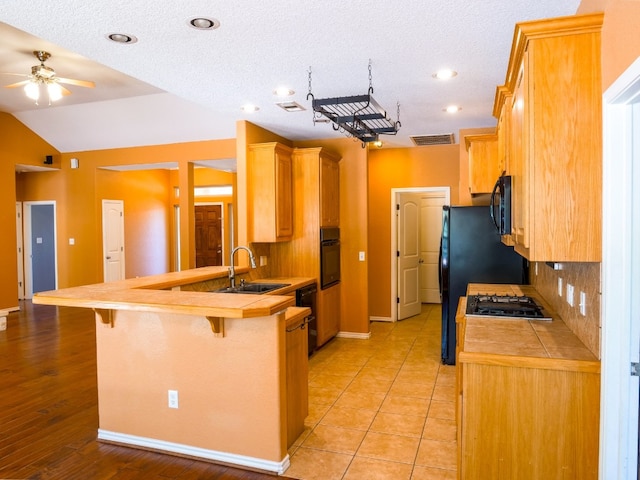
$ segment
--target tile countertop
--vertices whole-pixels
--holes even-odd
[[[512,319],[497,317],[468,317],[464,315],[466,308],[466,296],[460,299],[457,321],[463,329],[459,357],[460,362],[481,360],[485,363],[506,365],[539,367],[599,370],[600,363],[593,353],[588,349],[549,306],[532,286],[521,285],[469,284],[468,294],[528,295],[532,297],[544,307],[547,312],[551,314],[552,320],[534,320]]]
[[[295,298],[289,295],[291,291],[314,282],[315,278],[295,277],[260,279],[261,282],[289,283],[289,286],[262,295],[244,294],[213,293],[208,291],[190,291],[180,290],[180,286],[218,279],[222,279],[228,275],[228,267],[206,267],[99,284],[95,284],[36,293],[33,298],[33,303],[110,310],[130,310],[188,314],[204,316],[232,318],[247,318],[272,315],[295,304]],[[249,272],[249,267],[236,267],[236,274]]]

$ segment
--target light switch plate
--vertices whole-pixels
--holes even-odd
[[[360,251],[359,254],[359,261],[365,261],[365,253],[364,251]]]

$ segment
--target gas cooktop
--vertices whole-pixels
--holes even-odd
[[[538,304],[533,298],[526,296],[519,296],[478,294],[480,295],[468,295],[467,302],[466,314],[470,316],[491,316],[511,318],[543,320],[551,320],[551,316],[547,315],[543,307]]]

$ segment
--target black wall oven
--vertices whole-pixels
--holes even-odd
[[[334,227],[320,228],[320,258],[321,270],[320,275],[321,279],[320,283],[321,289],[325,289],[340,282],[340,235],[339,228]]]

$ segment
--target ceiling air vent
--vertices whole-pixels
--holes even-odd
[[[410,136],[411,139],[416,146],[446,145],[450,145],[455,143],[455,138],[453,132],[448,134],[440,134],[426,135]]]
[[[288,101],[290,102],[277,102],[276,105],[277,105],[286,111],[290,112],[294,112],[303,111],[306,109],[296,102],[292,101]]]

